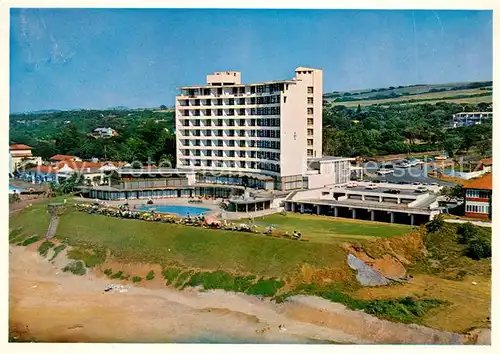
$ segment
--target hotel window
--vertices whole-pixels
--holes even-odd
[[[228,119],[228,126],[235,126],[235,122],[234,119],[230,119],[229,121]]]
[[[200,146],[200,140],[196,139],[195,142],[195,146]]]
[[[313,139],[307,139],[307,144],[308,146],[312,146],[313,144]]]
[[[244,130],[240,130],[238,134],[240,137],[244,137],[245,135],[245,131]]]
[[[232,128],[230,131],[229,129],[228,136],[235,136],[235,132]]]
[[[230,116],[234,116],[234,109],[229,109],[228,115]]]
[[[207,120],[209,119],[205,120],[204,124],[208,127],[212,125],[211,122],[211,120]]]
[[[235,95],[238,93],[238,88],[237,87],[233,87],[232,90],[232,94]]]
[[[203,93],[205,96],[210,95],[210,89],[203,89]]]
[[[218,88],[217,91],[217,93],[218,95],[222,95],[223,91],[222,92],[222,88]]]
[[[313,104],[314,102],[313,103],[313,98],[312,97],[308,97],[307,99],[307,103],[309,104]]]
[[[253,98],[250,98],[250,104],[255,104],[256,102],[256,101],[255,97],[251,97]]]
[[[307,114],[313,114],[313,108],[307,108]]]
[[[246,164],[245,161],[240,161],[240,168],[246,168]]]
[[[217,146],[222,147],[223,145],[223,141],[221,140],[217,140]]]
[[[229,105],[234,105],[234,98],[230,98],[229,101]]]
[[[245,126],[245,120],[243,119],[239,119],[239,126]]]
[[[220,157],[224,156],[223,155],[223,151],[222,150],[218,150],[217,152],[217,156]]]
[[[314,121],[313,118],[308,118],[307,121],[308,126],[309,125],[313,125]]]
[[[235,157],[235,153],[234,150],[230,150],[229,152],[228,150],[228,156],[231,157]]]
[[[195,156],[201,156],[200,150],[195,150]]]
[[[245,109],[240,109],[239,108],[238,113],[240,116],[244,116],[245,114]]]
[[[313,91],[313,87],[308,87],[307,90],[308,95],[309,94],[313,94],[314,90]]]
[[[260,85],[256,87],[257,94],[258,93],[263,93],[264,91],[264,86],[262,85]]]
[[[193,103],[193,106],[200,106],[200,100],[199,99],[195,99]]]
[[[206,163],[207,167],[211,167],[212,165],[212,160],[207,160]]]
[[[218,126],[222,126],[223,121],[221,120],[223,119],[218,119],[217,122],[216,126],[217,125]]]
[[[310,135],[308,136],[313,135],[313,129],[307,129],[307,135]]]
[[[217,132],[217,136],[222,137],[223,136],[223,132],[224,131],[220,130],[218,131]]]
[[[223,103],[222,99],[217,99],[216,104],[216,105],[220,106],[224,104]]]
[[[286,103],[286,99],[287,99],[285,95],[283,98],[284,103]],[[288,85],[287,86],[288,88]]]
[[[245,151],[240,151],[239,153],[239,157],[242,158],[246,157],[245,156]]]
[[[228,143],[229,148],[230,147],[234,147],[235,145],[235,141],[233,140],[229,140]]]
[[[251,86],[250,89],[250,93],[253,94],[257,91],[256,90],[255,86]]]
[[[211,110],[206,110],[205,113],[206,116],[211,116],[212,115],[211,112],[212,114]]]
[[[245,98],[241,98],[238,100],[238,104],[241,105],[245,105]]]
[[[212,150],[207,150],[206,152],[206,156],[212,156]]]

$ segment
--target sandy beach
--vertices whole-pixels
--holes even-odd
[[[10,337],[18,339],[34,339],[47,342],[212,342],[235,343],[319,343],[332,342],[365,344],[376,343],[460,344],[463,338],[459,335],[420,326],[388,322],[360,312],[347,310],[344,306],[315,297],[297,296],[282,304],[251,296],[220,291],[201,291],[194,289],[180,291],[168,288],[150,288],[128,285],[127,292],[105,292],[104,287],[112,281],[91,273],[81,277],[59,270],[67,261],[62,254],[52,264],[38,254],[33,247],[10,246]],[[285,327],[285,331],[279,329],[280,324]]]

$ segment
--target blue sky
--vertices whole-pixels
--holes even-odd
[[[129,107],[152,107],[162,105],[173,105],[178,86],[204,83],[206,74],[214,71],[231,70],[242,71],[242,82],[251,82],[292,78],[296,66],[308,66],[324,69],[324,92],[424,83],[443,83],[492,79],[492,11],[450,11],[302,10],[132,9],[12,9],[10,31],[10,112],[49,109],[102,108],[121,105]]]

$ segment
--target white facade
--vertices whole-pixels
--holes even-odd
[[[493,112],[462,112],[453,115],[453,120],[452,124],[453,128],[468,126],[472,126],[477,124],[481,124],[485,122],[491,122],[493,116]]]
[[[219,72],[207,76],[207,84],[199,86],[181,87],[181,94],[176,99],[177,167],[197,170],[258,173],[274,177],[277,189],[286,189],[307,188],[308,158],[322,157],[322,70],[300,67],[295,70],[295,77],[291,80],[274,81],[252,84],[241,84],[241,74],[237,72]]]

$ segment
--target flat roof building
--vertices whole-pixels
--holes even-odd
[[[232,71],[218,72],[207,76],[207,83],[203,85],[180,87],[181,93],[176,99],[177,168],[227,173],[234,172],[258,174],[272,177],[274,181],[274,189],[285,190],[309,188],[308,176],[318,174],[311,171],[308,160],[322,157],[322,70],[304,67],[297,67],[293,80],[284,80],[245,84],[241,84],[241,73]]]
[[[471,126],[484,123],[489,122],[491,123],[493,116],[493,112],[461,112],[453,115],[452,123],[452,127],[454,128],[467,126]]]
[[[477,178],[466,182],[463,187],[465,191],[465,214],[467,217],[487,219],[491,219],[492,211],[492,172]]]

